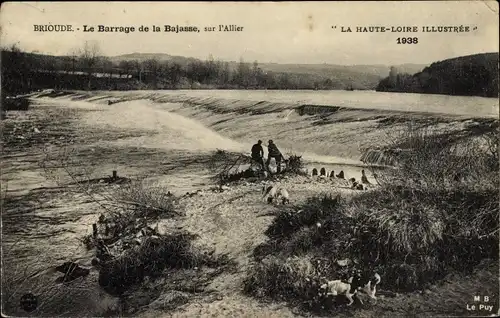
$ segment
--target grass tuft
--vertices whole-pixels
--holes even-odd
[[[331,215],[335,215],[341,213],[340,209],[342,200],[340,196],[325,195],[321,197],[313,197],[308,199],[303,205],[282,210],[273,221],[265,233],[268,237],[288,236],[296,232],[302,227],[315,225],[320,221]]]

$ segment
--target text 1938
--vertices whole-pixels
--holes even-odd
[[[397,38],[396,41],[397,44],[417,44],[418,42],[418,38],[416,37],[403,37],[401,38]]]

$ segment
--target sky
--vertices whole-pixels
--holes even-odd
[[[407,63],[426,64],[452,57],[479,53],[499,51],[499,4],[495,1],[392,1],[292,2],[167,2],[8,2],[2,4],[0,13],[1,45],[6,47],[16,42],[24,51],[60,55],[65,55],[82,46],[85,41],[92,41],[98,44],[103,55],[112,56],[137,52],[144,53],[160,53],[205,59],[211,54],[218,59],[229,61],[243,60],[275,63],[328,64],[400,64]],[[371,33],[341,32],[341,26],[355,31],[356,26],[418,26],[419,33]],[[150,27],[167,25],[196,26],[202,30],[198,33],[140,32],[136,29],[142,25]],[[83,25],[134,26],[137,32],[128,33],[83,32]],[[477,29],[463,33],[420,33],[422,26],[461,26]],[[34,25],[61,24],[73,26],[74,32],[34,32]],[[205,32],[204,27],[232,24],[244,27],[242,32]],[[398,37],[418,37],[418,44],[396,44]]]

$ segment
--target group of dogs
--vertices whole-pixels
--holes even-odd
[[[267,186],[263,186],[262,191],[262,195],[263,193],[262,199],[266,199],[268,204],[274,202],[278,203],[281,199],[281,204],[286,204],[290,203],[290,197],[288,191],[284,187],[280,187],[276,185],[271,185]],[[367,190],[366,185],[371,184],[366,175],[364,170],[362,170],[361,182],[358,182],[355,178],[351,178],[348,180],[351,188],[357,190]],[[345,179],[343,170],[337,175],[334,176],[341,179]],[[334,173],[332,170],[332,174]],[[321,169],[324,170],[324,168]]]
[[[346,181],[348,181],[351,188],[357,190],[367,190],[367,185],[370,185],[371,183],[368,179],[366,175],[364,170],[361,171],[362,174],[360,182],[355,179],[356,178],[351,178]],[[328,177],[331,179],[339,179],[346,180],[343,170],[342,170],[337,174],[332,170]],[[327,178],[326,170],[325,168],[321,168],[319,177],[326,178]],[[313,177],[318,176],[318,172],[316,168],[314,168],[312,174]],[[376,177],[375,173],[373,177]]]

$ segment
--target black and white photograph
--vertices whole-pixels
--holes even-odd
[[[321,1],[49,2],[10,1],[2,3],[0,11],[1,82],[0,161],[1,229],[1,317],[361,317],[491,317],[499,315],[499,199],[499,2],[489,1]]]

